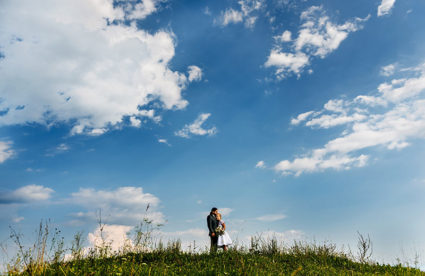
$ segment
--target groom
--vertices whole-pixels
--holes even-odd
[[[211,239],[210,252],[212,253],[217,251],[217,244],[218,238],[216,232],[215,233],[217,226],[218,228],[218,221],[216,217],[218,210],[217,208],[213,207],[211,210],[210,214],[207,217],[207,224],[209,231],[210,241]]]

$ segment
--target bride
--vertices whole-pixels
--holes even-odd
[[[218,213],[216,217],[219,222],[218,227],[219,230],[220,228],[220,233],[217,234],[219,235],[218,237],[217,246],[219,247],[223,247],[223,251],[227,251],[227,246],[233,243],[229,235],[225,230],[226,230],[226,226],[224,222],[220,213]]]

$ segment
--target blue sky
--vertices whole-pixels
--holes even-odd
[[[163,225],[161,235],[187,241],[196,240],[201,244],[208,241],[204,217],[211,207],[217,206],[223,213],[232,237],[245,241],[253,234],[275,235],[282,240],[328,240],[356,249],[356,231],[369,234],[374,242],[374,259],[392,262],[398,257],[411,260],[417,251],[423,260],[425,223],[421,219],[425,205],[422,199],[425,189],[425,131],[425,35],[424,2],[419,0],[335,1],[250,0],[230,1],[161,1],[157,0],[127,1],[96,1],[16,1],[1,1],[0,18],[0,234],[2,243],[9,243],[9,225],[30,236],[40,220],[49,218],[62,229],[67,239],[82,229],[90,242],[90,234],[96,231],[96,211],[100,209],[113,237],[117,240],[146,216]]]

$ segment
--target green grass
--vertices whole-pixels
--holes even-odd
[[[425,275],[420,270],[399,265],[393,266],[369,262],[360,263],[353,260],[343,253],[334,252],[333,247],[327,245],[317,246],[297,244],[291,247],[285,252],[250,252],[239,250],[233,250],[213,254],[205,253],[185,253],[167,249],[146,253],[129,253],[107,257],[93,256],[67,262],[59,262],[35,266],[23,272],[10,273],[10,275]]]
[[[82,232],[76,234],[70,248],[65,248],[64,239],[59,236],[60,230],[50,231],[48,222],[41,222],[37,234],[35,243],[29,246],[23,246],[22,236],[11,229],[11,237],[18,249],[18,253],[8,266],[8,275],[425,275],[425,271],[401,265],[380,264],[371,260],[372,244],[369,237],[365,237],[359,233],[358,247],[359,251],[357,255],[338,250],[335,244],[327,243],[322,244],[297,242],[291,244],[278,244],[276,237],[266,241],[259,236],[251,238],[251,243],[248,247],[233,245],[228,252],[221,252],[209,254],[207,250],[194,252],[182,252],[180,241],[171,241],[165,246],[160,240],[158,244],[153,242],[153,228],[150,221],[146,220],[136,227],[132,242],[122,248],[117,252],[112,252],[110,244],[105,240],[99,245],[89,248],[83,248]],[[64,255],[69,252],[67,262]],[[98,223],[103,230],[102,223]]]

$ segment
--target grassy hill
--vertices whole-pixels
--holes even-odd
[[[40,274],[45,275],[425,275],[424,273],[416,269],[399,266],[372,264],[362,264],[340,256],[330,256],[315,254],[252,254],[231,252],[224,254],[191,254],[183,253],[179,254],[165,253],[128,254],[118,257],[99,259],[89,259],[51,265],[46,267]]]
[[[260,236],[251,238],[251,243],[248,247],[233,245],[226,253],[220,250],[216,253],[191,249],[185,252],[181,251],[181,243],[177,241],[169,242],[166,246],[160,241],[154,244],[152,236],[153,230],[149,221],[145,221],[145,227],[136,227],[134,239],[116,252],[112,252],[111,243],[105,240],[91,248],[83,247],[82,233],[75,234],[71,247],[67,249],[59,230],[49,231],[48,224],[41,223],[38,232],[36,242],[28,247],[23,245],[22,236],[11,229],[11,237],[19,251],[15,258],[7,265],[8,275],[425,275],[425,273],[418,269],[401,265],[380,264],[371,260],[371,241],[359,233],[358,247],[359,251],[356,255],[338,250],[335,244],[325,243],[321,244],[313,243],[295,242],[291,244],[279,244],[275,238],[264,240]]]
[[[262,250],[255,252],[239,250],[233,250],[211,254],[207,253],[193,253],[181,252],[178,247],[154,250],[154,252],[117,254],[107,257],[94,254],[83,258],[77,258],[71,261],[61,261],[50,263],[41,263],[26,267],[24,272],[10,270],[8,275],[425,275],[425,273],[415,268],[404,267],[400,265],[393,266],[369,262],[357,262],[343,253],[336,252],[335,247],[328,245],[317,246],[296,244],[285,251],[278,250],[272,251]]]

